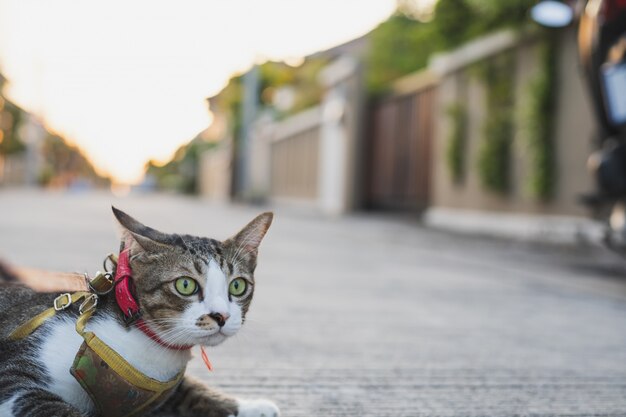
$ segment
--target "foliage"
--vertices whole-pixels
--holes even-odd
[[[484,128],[485,139],[479,151],[479,158],[478,165],[481,182],[486,188],[499,193],[504,193],[508,192],[510,184],[510,175],[509,168],[511,148],[510,137],[513,131],[512,118],[509,114],[500,112],[497,114],[489,117]]]
[[[555,146],[553,138],[554,130],[554,112],[556,92],[556,41],[553,36],[549,36],[540,47],[540,60],[541,64],[540,73],[531,81],[527,92],[528,102],[523,115],[531,166],[531,174],[529,178],[528,187],[533,196],[542,200],[547,200],[552,197],[556,183],[554,162],[555,154]]]
[[[438,49],[438,37],[435,27],[432,22],[424,23],[413,20],[403,14],[394,14],[370,33],[370,46],[368,54],[365,59],[366,67],[365,77],[368,89],[373,94],[383,93],[389,86],[390,82],[402,76],[423,68],[427,65],[429,56]]]
[[[68,144],[65,138],[44,130],[45,135],[42,140],[40,152],[45,158],[38,174],[38,180],[41,185],[53,185],[66,186],[77,181],[83,181],[92,185],[104,186],[109,184],[109,179],[99,175],[87,157],[75,146]],[[27,148],[19,134],[22,127],[22,122],[28,113],[6,98],[0,95],[0,147],[0,155],[12,155],[24,152]],[[0,81],[4,80],[0,74]]]
[[[321,69],[328,63],[326,59],[318,58],[307,59],[300,67],[293,67],[281,62],[269,61],[259,66],[260,77],[257,101],[262,109],[269,109],[275,112],[279,118],[290,115],[317,104],[321,101],[323,90],[317,81]],[[228,115],[233,135],[238,138],[241,124],[243,96],[244,91],[243,82],[243,75],[241,74],[232,77],[224,88],[216,95],[215,100],[221,111]],[[286,111],[282,112],[274,108],[273,103],[276,92],[282,87],[292,87],[295,94],[293,106]]]
[[[518,26],[523,23],[528,19],[530,9],[536,4],[537,0],[466,0],[467,3],[475,12],[480,17],[474,24],[476,27],[475,32],[482,34],[499,27],[508,26]]]
[[[0,102],[2,102],[4,108],[0,107],[0,126],[1,130],[0,137],[0,155],[8,155],[23,152],[26,148],[23,142],[19,136],[19,129],[22,116],[23,110],[11,102],[0,97]]]
[[[436,6],[434,23],[437,25],[442,47],[446,49],[452,49],[475,38],[504,27],[518,27],[527,21],[530,8],[535,4],[536,0],[439,0]]]
[[[39,181],[41,185],[60,185],[65,186],[77,180],[87,181],[92,184],[104,186],[109,184],[109,179],[101,176],[96,172],[92,164],[83,154],[80,149],[67,143],[64,138],[56,134],[48,133],[43,142],[42,147],[42,152],[45,156],[45,162],[39,174]]]
[[[479,177],[484,187],[494,192],[505,193],[509,191],[510,181],[511,143],[514,130],[514,75],[515,66],[514,53],[509,51],[481,63],[481,76],[487,92],[486,120],[483,129],[483,140],[479,150],[478,165]]]
[[[436,3],[434,0],[396,0],[396,7],[397,11],[413,19],[424,22],[432,20]]]
[[[403,2],[399,2],[399,10],[382,23],[368,35],[370,44],[365,61],[365,77],[368,90],[373,95],[383,94],[392,81],[402,76],[426,67],[428,60],[433,53],[456,47],[478,36],[507,25],[519,26],[527,20],[527,13],[534,0],[511,0],[504,2],[497,0],[439,0],[435,7],[433,20],[426,22],[417,21],[409,16],[420,16],[402,9]],[[269,110],[278,118],[285,117],[319,103],[323,94],[323,89],[318,82],[319,72],[329,61],[320,55],[309,58],[301,66],[293,67],[281,62],[266,62],[259,67],[260,82],[257,101],[261,110]],[[243,74],[231,78],[223,90],[211,100],[226,117],[236,152],[239,143],[242,125]],[[190,192],[195,189],[195,180],[179,173],[186,160],[195,161],[194,157],[187,158],[177,157],[161,168],[154,163],[148,165],[149,172],[160,178],[159,183],[165,185],[164,181]],[[274,104],[276,93],[285,88],[290,88],[294,95],[293,105],[287,109],[278,109]],[[490,132],[507,131],[506,117],[498,117],[500,121],[485,129]],[[450,164],[460,165],[460,149],[450,150]],[[183,153],[189,149],[183,148]]]
[[[465,161],[467,126],[467,110],[462,104],[456,103],[449,108],[447,112],[452,127],[448,141],[448,145],[446,154],[448,167],[453,180],[456,184],[463,182],[465,171]]]
[[[260,111],[269,111],[278,119],[283,118],[320,103],[324,89],[318,83],[319,72],[328,64],[327,58],[315,57],[307,60],[297,67],[293,67],[281,62],[266,62],[258,67],[259,75],[259,86],[256,99]],[[232,77],[227,84],[212,100],[218,107],[217,111],[225,115],[229,129],[228,133],[234,140],[234,150],[237,154],[241,139],[243,123],[244,75],[240,74]],[[293,94],[293,103],[289,108],[279,109],[274,104],[276,95],[281,89],[289,89]],[[185,176],[185,180],[178,182],[176,186],[188,192],[192,192],[196,188],[194,180]],[[153,165],[153,170],[157,166]]]
[[[149,161],[146,165],[146,174],[154,178],[158,188],[164,190],[177,191],[189,194],[193,194],[197,192],[197,175],[199,166],[200,156],[203,152],[215,146],[215,143],[205,141],[199,135],[187,144],[180,147],[175,153],[173,158],[164,165],[160,165],[153,161]]]
[[[318,82],[319,73],[328,63],[327,59],[319,58],[310,58],[298,67],[293,67],[281,62],[267,62],[260,66],[261,78],[261,85],[259,93],[259,101],[262,107],[276,111],[279,117],[284,117],[288,115],[294,114],[320,103],[322,98],[323,89]],[[286,111],[282,111],[275,109],[273,104],[275,93],[282,87],[289,87],[293,89],[295,95],[293,106]]]
[[[481,17],[476,9],[470,5],[468,1],[464,0],[440,0],[435,7],[435,19],[433,20],[440,47],[443,49],[451,49],[467,41],[478,34],[477,25]]]
[[[433,53],[455,48],[475,38],[503,27],[517,27],[527,22],[529,9],[535,4],[534,0],[439,0],[435,7],[433,20],[425,23],[411,19],[407,13],[397,12],[370,33],[370,48],[366,61],[366,79],[369,92],[375,95],[384,93],[391,82],[399,77],[426,68],[429,58]]]
[[[317,81],[320,70],[328,63],[325,59],[315,58],[306,61],[298,67],[293,67],[281,62],[267,62],[259,66],[259,86],[256,99],[261,110],[270,110],[279,118],[302,110],[319,103],[323,92]],[[146,166],[146,173],[155,178],[158,188],[179,191],[190,194],[197,192],[197,172],[200,154],[216,145],[203,139],[198,136],[187,144],[179,148],[172,159],[164,165],[160,165],[154,161],[150,161]],[[244,74],[239,74],[232,77],[227,84],[211,101],[217,105],[218,109],[213,108],[226,116],[230,132],[235,141],[234,145],[236,149],[241,136],[244,86]],[[282,111],[275,109],[273,103],[276,92],[282,87],[293,86],[294,96],[293,105],[289,109]]]

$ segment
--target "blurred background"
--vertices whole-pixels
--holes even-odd
[[[111,203],[157,229],[223,238],[233,234],[260,210],[274,209],[277,218],[262,249],[252,316],[241,336],[212,352],[216,373],[208,375],[195,360],[190,372],[236,395],[273,397],[287,416],[625,415],[626,407],[626,266],[619,244],[626,242],[626,150],[622,147],[626,117],[626,5],[623,1],[447,0],[272,0],[258,1],[100,2],[0,0],[0,257],[10,264],[49,270],[95,272],[106,254],[117,248]]]

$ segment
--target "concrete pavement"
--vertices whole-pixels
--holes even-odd
[[[190,372],[230,393],[247,397],[268,397],[277,401],[285,416],[555,416],[626,415],[626,262],[601,249],[540,246],[458,236],[426,230],[411,221],[362,214],[333,221],[279,209],[266,241],[262,244],[255,299],[246,325],[238,337],[209,352],[216,371],[209,375],[198,358],[191,365]],[[110,207],[113,203],[148,224],[163,230],[226,238],[264,208],[221,206],[190,198],[150,195],[118,199],[106,194],[63,194],[0,190],[0,255],[13,262],[34,267],[96,272],[104,255],[118,247]]]

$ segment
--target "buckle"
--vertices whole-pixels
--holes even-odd
[[[105,295],[111,292],[114,288],[114,283],[112,275],[108,273],[97,272],[95,277],[92,280],[88,281],[88,285],[92,292],[98,295]]]
[[[57,311],[61,311],[67,309],[72,303],[72,298],[70,294],[68,293],[64,293],[55,298],[54,301],[53,305],[55,310]]]
[[[113,269],[117,266],[118,260],[118,256],[112,253],[111,253],[104,259],[103,263],[103,267],[105,271],[113,271]]]
[[[79,314],[81,315],[95,309],[98,303],[98,295],[96,294],[90,294],[90,295],[86,297],[84,301],[80,304],[79,309]]]
[[[129,326],[138,320],[141,316],[141,312],[139,311],[138,311],[133,314],[129,308],[125,315],[124,313],[123,315],[123,319],[126,326],[127,327]]]

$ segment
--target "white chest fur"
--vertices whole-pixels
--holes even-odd
[[[174,351],[163,347],[155,343],[142,332],[135,328],[126,329],[111,317],[91,321],[87,326],[87,331],[92,331],[102,340],[119,354],[134,367],[149,377],[162,381],[170,380],[184,368],[190,357],[189,351]],[[56,319],[50,325],[49,332],[38,353],[38,359],[46,369],[52,380],[47,389],[56,394],[85,413],[92,411],[93,405],[89,397],[69,371],[79,348],[83,341],[82,337],[76,332],[74,320]]]

